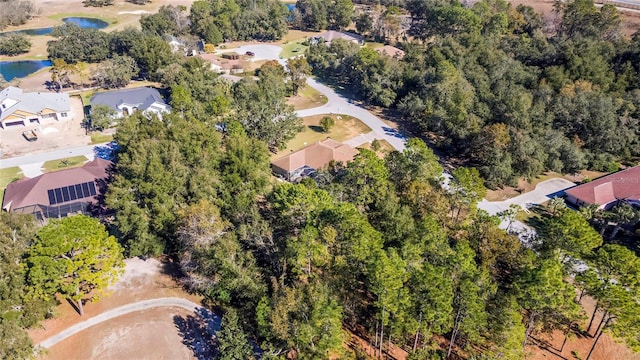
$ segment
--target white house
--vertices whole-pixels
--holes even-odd
[[[0,92],[0,126],[4,129],[14,126],[26,126],[33,123],[41,124],[53,121],[62,121],[71,119],[71,109],[69,97],[68,93],[45,93],[37,92],[25,93],[20,89],[16,87],[8,87]]]
[[[92,107],[96,105],[104,105],[110,107],[116,112],[116,117],[121,118],[136,111],[141,111],[145,114],[156,114],[160,116],[164,113],[170,113],[170,107],[166,104],[157,90],[148,87],[135,88],[97,93],[89,100]]]

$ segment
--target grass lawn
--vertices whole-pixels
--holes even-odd
[[[48,161],[43,164],[43,172],[49,172],[54,171],[66,168],[81,167],[88,159],[84,156],[83,155],[62,159]]]
[[[304,88],[300,89],[297,96],[290,97],[287,102],[292,105],[293,105],[295,110],[300,110],[312,108],[317,107],[323,105],[327,103],[327,98],[319,92],[313,88],[309,86],[305,86]]]
[[[10,183],[21,178],[22,178],[22,171],[18,166],[0,169],[0,204],[2,203],[4,192],[5,187]]]
[[[374,49],[383,47],[386,44],[379,42],[366,42],[365,45],[365,47],[368,47]]]
[[[383,157],[387,154],[395,150],[395,148],[389,143],[385,140],[378,140],[379,146],[380,144],[380,149],[377,153],[378,157]],[[371,143],[365,143],[358,147],[359,148],[364,149],[373,150],[372,147]]]
[[[300,40],[289,42],[285,44],[281,45],[283,50],[280,54],[280,58],[289,58],[294,56],[303,55],[309,46],[303,45],[304,39],[300,39]]]
[[[106,143],[112,141],[114,137],[113,134],[105,134],[101,132],[96,132],[91,134],[91,145],[98,144]]]
[[[329,137],[337,141],[345,141],[361,134],[371,132],[370,128],[359,120],[355,118],[345,115],[337,115],[320,115],[304,118],[304,129],[296,137],[289,141],[286,149],[282,150],[277,153],[272,155],[271,159],[277,159],[291,152],[296,151],[306,146],[325,139]],[[334,118],[335,124],[328,133],[324,133],[320,126],[320,120],[325,116],[330,116]]]

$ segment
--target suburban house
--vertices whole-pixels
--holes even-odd
[[[587,183],[576,186],[565,191],[566,195],[566,201],[571,204],[578,207],[594,204],[598,204],[601,209],[609,209],[615,205],[620,201],[625,201],[640,210],[640,165],[633,167],[599,178]]]
[[[320,41],[324,41],[328,46],[334,39],[340,39],[356,43],[359,45],[364,45],[364,38],[360,35],[348,32],[344,32],[331,30],[325,32],[321,34],[317,37],[311,39],[311,43],[314,44]]]
[[[91,106],[100,105],[108,106],[116,112],[116,118],[121,118],[131,114],[136,111],[142,111],[145,115],[152,114],[156,114],[161,117],[163,113],[170,113],[170,107],[165,103],[158,90],[148,87],[135,88],[96,93],[90,100]]]
[[[82,167],[62,170],[48,173],[32,178],[25,178],[10,183],[5,190],[2,209],[11,212],[27,214],[32,214],[40,221],[51,218],[59,218],[78,213],[89,214],[91,210],[98,202],[98,197],[103,194],[109,177],[108,170],[112,164],[111,162],[100,158],[96,159],[87,163]]]
[[[328,139],[312,144],[302,149],[276,160],[271,163],[272,170],[277,174],[289,181],[295,181],[302,177],[307,176],[319,169],[326,167],[331,161],[344,162],[350,162],[359,152],[350,146],[328,138]]]
[[[16,87],[8,87],[0,92],[0,124],[3,129],[17,125],[26,126],[33,123],[41,124],[53,121],[71,120],[71,109],[69,97],[68,93],[48,93],[34,92],[26,93]]]
[[[404,51],[396,47],[388,45],[384,46],[379,48],[377,48],[374,50],[382,55],[383,55],[398,59],[402,59],[405,55]]]

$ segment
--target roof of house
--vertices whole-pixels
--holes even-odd
[[[388,45],[385,45],[385,46],[378,48],[375,49],[378,53],[392,57],[400,59],[404,57],[406,53],[402,50],[396,47]]]
[[[592,204],[605,205],[614,201],[623,199],[628,200],[640,200],[640,165],[633,167],[602,177],[592,181],[572,188],[565,191],[566,194],[574,197],[588,204]]]
[[[363,41],[363,37],[359,35],[351,33],[329,30],[319,35],[319,37],[324,39],[328,43],[336,39],[341,39],[349,41],[354,41],[359,42]]]
[[[306,165],[316,169],[321,168],[329,164],[331,160],[346,162],[353,160],[358,151],[350,146],[331,139],[327,139],[310,145],[304,148],[272,162],[272,165],[289,172],[296,170]]]
[[[138,88],[127,89],[96,93],[90,100],[91,105],[105,105],[115,110],[119,110],[119,105],[124,104],[133,105],[137,106],[139,110],[146,110],[154,103],[166,104],[157,89],[147,87],[142,87]]]
[[[70,105],[69,94],[63,93],[30,92],[26,93],[20,88],[10,86],[0,92],[0,103],[7,99],[11,99],[18,102],[5,109],[0,108],[0,121],[14,113],[20,111],[36,115],[42,112],[43,110],[48,109],[58,112],[70,111]]]
[[[6,187],[3,201],[2,208],[6,210],[17,209],[33,205],[55,205],[61,203],[79,201],[78,200],[96,202],[95,196],[84,196],[80,197],[76,195],[76,200],[60,201],[56,201],[52,204],[49,197],[49,190],[52,190],[108,178],[108,169],[112,164],[111,162],[97,157],[96,159],[87,163],[82,167],[67,169],[43,174],[33,178],[26,178],[12,182]]]

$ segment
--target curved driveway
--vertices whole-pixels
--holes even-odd
[[[191,301],[180,298],[168,298],[160,298],[141,301],[134,303],[125,305],[105,312],[80,323],[76,324],[41,342],[36,347],[41,347],[47,349],[75,334],[88,328],[114,318],[135,312],[160,307],[176,307],[195,312],[204,312],[211,315],[212,318],[217,316],[205,308]]]

